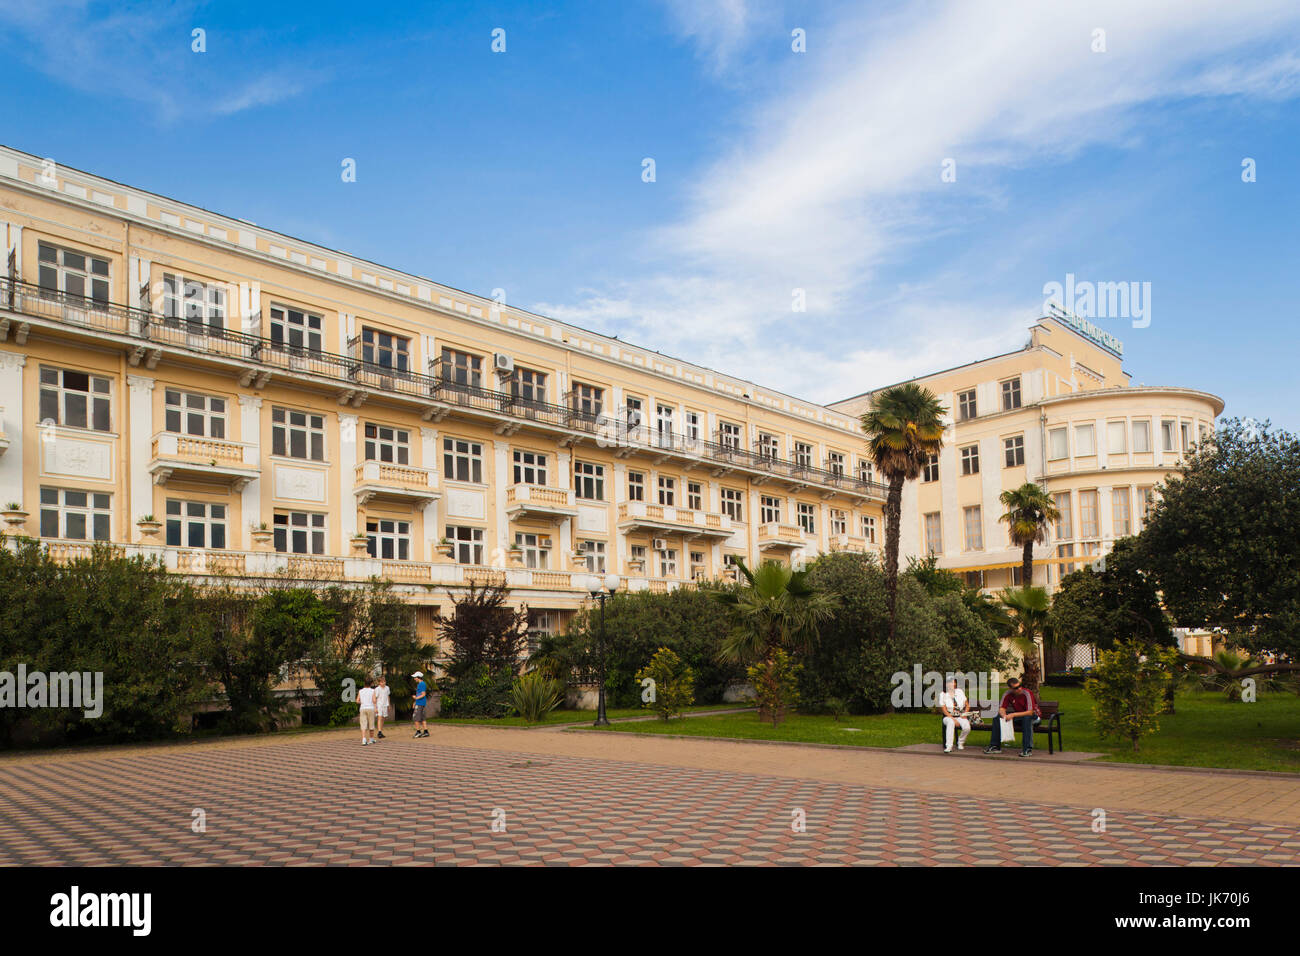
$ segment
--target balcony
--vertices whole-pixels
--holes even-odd
[[[830,551],[849,551],[866,553],[868,546],[866,537],[843,533],[830,535]]]
[[[359,506],[373,499],[407,503],[424,504],[440,498],[436,474],[433,470],[421,467],[373,461],[365,461],[355,467],[354,490]]]
[[[791,551],[803,548],[807,545],[803,529],[798,526],[776,522],[769,522],[758,525],[757,531],[758,545],[760,551]]]
[[[440,421],[452,413],[488,422],[498,434],[510,435],[523,428],[544,432],[563,445],[597,444],[625,457],[639,455],[658,463],[672,459],[686,466],[706,466],[715,478],[739,471],[760,482],[779,475],[799,488],[816,488],[827,498],[838,494],[884,499],[887,489],[880,484],[752,451],[728,442],[716,442],[644,425],[629,425],[622,415],[598,414],[575,407],[522,399],[512,393],[459,382],[444,374],[428,374],[377,365],[350,354],[336,354],[284,343],[231,329],[214,329],[165,318],[145,310],[114,303],[95,303],[8,277],[0,277],[0,307],[18,318],[0,317],[0,328],[22,345],[34,324],[115,344],[123,349],[131,366],[154,369],[166,354],[193,362],[196,356],[232,375],[243,387],[263,388],[275,377],[310,383],[336,397],[340,405],[359,407],[372,395],[410,405],[427,421]]]
[[[157,485],[164,485],[172,478],[229,485],[236,492],[260,475],[257,448],[243,443],[164,432],[153,436],[151,458],[148,469]]]
[[[626,502],[618,505],[618,528],[621,533],[647,533],[655,535],[681,535],[690,538],[712,538],[720,540],[731,537],[735,529],[729,516],[720,514],[641,502]]]
[[[550,519],[559,519],[577,516],[577,510],[574,490],[521,483],[510,486],[506,492],[506,513],[512,519],[527,517]]]

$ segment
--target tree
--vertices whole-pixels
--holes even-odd
[[[1028,482],[1018,488],[1003,491],[1000,495],[1000,501],[1006,510],[999,520],[1008,524],[1010,542],[1023,548],[1022,571],[1022,583],[1024,587],[1032,586],[1034,544],[1045,542],[1049,524],[1060,519],[1060,511],[1056,508],[1053,498],[1036,483]]]
[[[1097,571],[1088,566],[1066,575],[1054,597],[1049,617],[1049,625],[1056,639],[1063,644],[1090,644],[1101,650],[1109,650],[1118,643],[1134,640],[1149,646],[1173,646],[1174,636],[1152,580],[1136,566],[1134,539],[1123,539],[1117,542],[1108,556],[1103,570]]]
[[[508,590],[501,585],[485,585],[481,587],[471,586],[467,594],[458,598],[452,594],[453,610],[451,615],[439,620],[440,635],[450,646],[450,658],[446,666],[446,677],[442,684],[442,710],[449,715],[503,716],[509,711],[511,689],[526,654],[528,625],[528,608],[513,609],[506,605]]]
[[[1085,692],[1094,699],[1094,715],[1099,735],[1105,738],[1114,736],[1131,741],[1134,752],[1138,752],[1140,738],[1158,729],[1157,717],[1161,710],[1166,689],[1171,679],[1171,669],[1178,658],[1170,649],[1155,649],[1136,641],[1116,644],[1110,651],[1103,651],[1089,678],[1085,683]]]
[[[1157,501],[1136,544],[1138,565],[1149,572],[1177,626],[1223,629],[1231,641],[1261,657],[1275,654],[1275,662],[1247,668],[1249,674],[1300,669],[1300,567],[1300,440],[1290,433],[1271,430],[1269,424],[1248,427],[1236,418],[1222,422],[1212,439],[1197,446],[1179,472],[1161,484]]]
[[[753,572],[741,560],[735,562],[745,582],[739,589],[715,592],[719,600],[735,609],[737,625],[723,641],[721,653],[725,660],[752,661],[768,659],[776,649],[806,651],[816,638],[818,626],[830,616],[836,604],[834,597],[810,586],[806,571],[797,571],[786,565],[771,561],[764,562]]]
[[[942,447],[943,419],[947,412],[932,392],[914,383],[908,383],[883,390],[873,397],[871,407],[860,417],[861,428],[867,436],[868,451],[878,471],[889,483],[885,508],[886,540],[884,560],[885,582],[890,622],[889,640],[894,640],[897,629],[897,598],[902,489],[906,481],[917,479],[930,456],[937,454]]]
[[[1045,589],[1032,587],[1006,589],[1001,592],[1000,601],[1009,614],[1014,627],[1011,637],[1012,642],[1022,655],[1024,664],[1023,682],[1031,690],[1037,691],[1041,678],[1039,662],[1039,641],[1047,636],[1049,600]]]
[[[690,668],[683,663],[679,656],[667,647],[662,647],[653,656],[647,666],[636,674],[639,683],[648,679],[652,681],[653,694],[646,704],[665,721],[682,714],[694,701],[694,676]]]
[[[770,720],[775,728],[783,719],[788,711],[798,704],[798,679],[800,667],[783,648],[776,647],[762,660],[750,666],[746,672],[755,690],[759,721]]]

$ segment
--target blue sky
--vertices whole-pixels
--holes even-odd
[[[6,63],[1,143],[485,295],[501,287],[510,302],[823,402],[1020,346],[1051,281],[1150,282],[1150,326],[1135,329],[1127,316],[1093,320],[1122,339],[1133,382],[1201,387],[1225,397],[1228,411],[1300,430],[1296,299],[1290,286],[1300,257],[1300,5],[1280,0],[1142,2],[765,3],[760,0],[628,0],[622,3],[441,3],[424,7],[318,3],[124,4],[0,1],[0,51]],[[206,30],[206,53],[191,51],[191,29]],[[356,159],[357,182],[341,181],[342,159]],[[491,52],[493,29],[505,29],[506,52]],[[806,53],[792,51],[792,30],[806,31]],[[1255,160],[1257,181],[1242,182],[1243,159]],[[644,158],[655,160],[655,182],[642,181]],[[945,159],[955,161],[956,181],[941,179]],[[793,311],[794,289],[806,296],[806,312]]]

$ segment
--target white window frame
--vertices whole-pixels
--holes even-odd
[[[411,559],[411,522],[408,520],[376,516],[366,518],[367,551],[371,558],[406,561]]]
[[[275,549],[278,553],[295,554],[322,555],[327,554],[327,517],[326,513],[277,509],[273,515],[273,534]],[[300,539],[303,545],[302,550],[297,547]]]
[[[219,550],[225,549],[228,541],[228,529],[229,509],[224,503],[196,501],[168,498],[165,503],[164,523],[164,540],[167,546],[186,549],[209,548]],[[196,529],[200,533],[201,543],[193,543],[192,537]]]
[[[164,391],[164,430],[170,433],[222,440],[226,439],[226,415],[228,404],[226,398],[168,387]]]
[[[325,419],[323,414],[302,411],[282,406],[273,406],[271,411],[272,427],[272,455],[298,460],[325,461]],[[300,437],[303,444],[303,454],[296,454],[294,450],[295,439]]]
[[[40,534],[42,538],[73,540],[108,541],[112,539],[112,493],[42,485],[40,489]],[[51,520],[55,534],[49,534]]]
[[[410,432],[406,429],[374,422],[365,422],[363,430],[363,448],[364,460],[403,465],[410,465]]]
[[[40,365],[37,408],[42,422],[49,418],[50,402],[54,402],[54,421],[58,426],[108,433],[113,431],[113,380],[106,376],[52,365]],[[71,419],[78,417],[69,413],[69,407],[75,408],[78,401],[84,405],[84,424],[74,424]],[[84,390],[68,384],[69,376],[86,378],[86,386]]]
[[[476,484],[484,484],[483,444],[476,441],[448,436],[443,437],[444,478],[448,480]]]
[[[513,463],[513,483],[543,486],[547,485],[548,458],[546,454],[523,449],[514,449],[512,453]]]

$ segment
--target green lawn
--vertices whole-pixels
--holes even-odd
[[[428,722],[453,725],[460,724],[515,727],[542,726],[540,724],[529,724],[522,717],[513,716],[498,718],[479,717],[475,718],[435,718]],[[542,723],[547,724],[589,723],[594,722],[597,712],[593,709],[557,709],[550,712]],[[607,707],[607,717],[612,720],[625,718],[654,716],[652,711],[644,708],[621,708]],[[688,712],[713,711],[748,706],[744,704],[711,704],[688,707]]]
[[[1263,693],[1255,704],[1229,703],[1221,693],[1189,690],[1178,695],[1175,714],[1160,716],[1158,732],[1143,739],[1136,755],[1127,743],[1101,740],[1096,731],[1089,697],[1078,687],[1045,687],[1042,698],[1059,701],[1063,715],[1064,746],[1069,750],[1101,753],[1105,761],[1220,768],[1300,772],[1300,696]],[[829,716],[795,714],[777,728],[759,722],[754,713],[616,725],[598,732],[658,733],[893,748],[919,743],[937,743],[939,719],[933,714],[903,713],[846,717],[838,721]],[[985,746],[988,734],[976,733],[970,739],[972,745]],[[1046,750],[1045,740],[1035,750]]]

